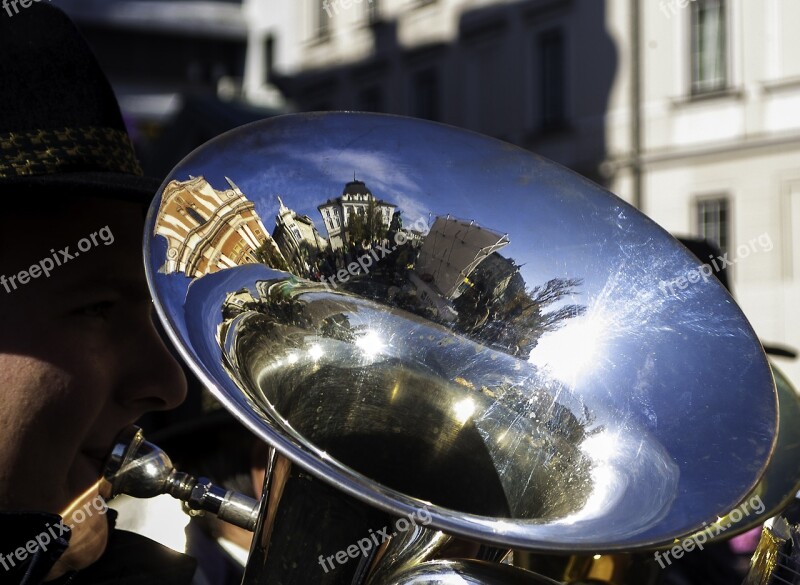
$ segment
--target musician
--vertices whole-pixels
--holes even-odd
[[[191,582],[195,561],[138,536],[113,530],[114,516],[97,492],[102,463],[118,433],[147,411],[172,408],[184,399],[185,383],[181,370],[155,332],[151,316],[152,306],[143,272],[141,245],[146,205],[155,194],[159,182],[142,178],[113,93],[89,49],[65,15],[50,4],[34,4],[12,17],[0,16],[0,274],[0,583],[118,583],[179,584]]]

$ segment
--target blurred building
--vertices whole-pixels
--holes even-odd
[[[481,226],[471,221],[465,221],[448,216],[436,218],[420,249],[416,270],[421,276],[428,276],[440,294],[448,299],[454,299],[463,292],[465,279],[483,262],[497,251],[508,245],[509,241],[507,236]]]
[[[606,17],[605,0],[512,2],[448,0],[303,0],[292,2],[290,11],[278,0],[251,0],[266,15],[280,4],[285,13],[275,31],[277,53],[286,57],[274,62],[271,79],[300,110],[363,110],[414,116],[465,127],[524,146],[569,166],[594,179],[604,181],[599,172],[608,148],[604,118],[610,106],[619,57],[613,35],[622,35],[627,25],[624,12],[614,18]],[[626,152],[625,136],[620,136],[614,149]]]
[[[249,11],[244,0],[52,0],[72,17],[93,49],[112,84],[146,172],[155,176],[164,176],[191,150],[225,131],[255,120],[285,112],[288,107],[281,93],[267,81],[272,55],[272,36]]]

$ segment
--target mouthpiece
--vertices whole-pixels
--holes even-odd
[[[122,493],[139,498],[148,498],[167,493],[185,503],[190,509],[212,513],[222,520],[250,531],[254,531],[258,516],[259,502],[254,499],[231,490],[225,490],[203,477],[197,478],[176,470],[167,454],[157,446],[145,440],[140,427],[131,426],[120,434],[106,463],[99,492],[107,501]]]

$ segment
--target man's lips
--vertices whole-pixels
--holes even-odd
[[[120,431],[107,439],[92,443],[80,449],[80,453],[86,458],[97,464],[101,473],[114,448],[123,432],[131,427],[129,426],[123,426]]]

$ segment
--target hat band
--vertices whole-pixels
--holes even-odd
[[[60,173],[98,171],[126,173],[141,176],[142,172],[129,137],[124,131],[102,127],[85,127],[53,130],[37,130],[29,132],[16,132],[0,134],[0,178],[49,175]]]

